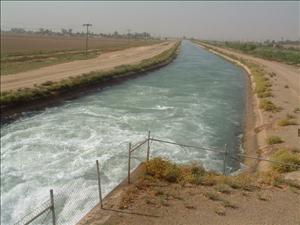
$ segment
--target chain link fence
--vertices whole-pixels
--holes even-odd
[[[29,224],[40,225],[74,225],[95,206],[99,203],[99,181],[100,177],[97,171],[96,163],[94,167],[94,172],[91,173],[89,177],[89,182],[82,183],[82,180],[75,180],[55,190],[50,190],[49,199],[37,206],[32,206],[31,212],[20,218],[17,221],[14,225],[25,225]]]
[[[14,225],[19,225],[32,224],[37,225],[42,224],[49,225],[47,224],[52,224],[51,217],[51,203],[50,199],[48,200],[47,200],[38,206],[34,208],[31,212],[20,218]]]
[[[89,182],[82,185],[80,180],[76,180],[68,184],[57,190],[50,190],[49,199],[44,201],[39,205],[33,208],[33,210],[19,219],[14,225],[25,225],[29,224],[40,225],[73,225],[79,222],[81,218],[100,202],[100,205],[102,209],[101,171],[99,167],[98,159],[95,164],[93,172],[89,175]],[[271,163],[282,164],[300,169],[300,165],[281,162],[243,154],[238,154],[232,155],[225,144],[224,149],[203,147],[186,144],[177,143],[170,140],[164,140],[156,138],[151,138],[149,131],[148,138],[133,144],[129,142],[128,149],[128,156],[125,154],[119,155],[119,157],[128,157],[128,183],[130,183],[130,175],[138,166],[141,162],[148,161],[152,157],[160,157],[174,161],[174,156],[182,158],[181,163],[191,163],[191,155],[195,157],[195,162],[203,164],[203,160],[209,157],[209,160],[212,161],[215,167],[211,167],[211,170],[218,171],[226,175],[232,172],[229,163],[231,159],[241,163],[247,158],[259,161],[263,161]],[[188,155],[190,157],[184,157]]]
[[[98,159],[92,168],[88,175],[85,174],[85,181],[83,184],[81,179],[76,179],[60,187],[53,190],[53,204],[51,201],[51,196],[38,206],[33,206],[29,213],[19,218],[14,225],[25,225],[29,224],[40,225],[72,225],[76,224],[94,207],[100,202],[102,206],[101,173],[98,161]],[[131,167],[130,171],[132,171],[143,161],[145,161],[148,148],[149,138],[144,139],[144,140],[131,145],[131,149],[132,153],[131,158]],[[125,160],[128,156],[124,145],[122,143],[122,148],[124,149],[124,153],[116,156]],[[113,165],[106,165],[106,162],[102,162],[103,166],[110,167]]]

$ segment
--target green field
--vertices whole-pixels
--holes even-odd
[[[211,44],[216,46],[223,47],[231,49],[240,51],[240,52],[248,54],[265,59],[283,62],[289,64],[296,65],[300,65],[300,50],[296,48],[287,48],[282,45],[274,43],[269,43],[247,42],[227,42],[207,41],[202,41],[205,43]]]

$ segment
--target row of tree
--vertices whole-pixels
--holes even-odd
[[[77,37],[82,37],[86,36],[86,33],[82,31],[83,32],[74,32],[73,29],[60,29],[62,30],[58,32],[56,31],[52,31],[51,29],[47,29],[41,28],[36,31],[28,30],[26,30],[22,28],[11,28],[10,30],[6,31],[0,31],[3,32],[19,34],[34,34],[46,36],[56,36]],[[142,39],[161,39],[159,38],[154,38],[150,33],[146,32],[136,32],[132,33],[128,32],[127,34],[122,34],[116,31],[113,33],[107,33],[109,34],[101,33],[89,32],[89,37],[104,37],[111,38]]]

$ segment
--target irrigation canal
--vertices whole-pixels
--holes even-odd
[[[103,178],[102,183],[104,195],[114,188],[118,183],[126,177],[127,155],[127,146],[129,141],[135,142],[144,139],[147,135],[147,131],[151,130],[152,136],[171,141],[205,147],[215,147],[222,150],[226,143],[231,153],[240,151],[241,137],[243,130],[243,125],[245,104],[246,76],[240,68],[187,41],[183,41],[179,56],[170,64],[165,67],[124,83],[103,89],[56,107],[52,107],[33,115],[26,116],[9,124],[4,124],[1,129],[1,225],[12,224],[44,200],[49,198],[49,189],[53,187],[54,193],[59,193],[60,205],[56,210],[61,224],[73,224],[95,205],[98,200],[95,159],[99,160]],[[222,155],[195,149],[185,149],[170,145],[160,145],[156,144],[151,147],[153,156],[163,156],[180,163],[195,161],[201,161],[207,168],[220,170],[222,166]],[[233,161],[229,165],[232,171],[239,168],[239,164]],[[144,151],[143,153],[139,157],[146,156]]]

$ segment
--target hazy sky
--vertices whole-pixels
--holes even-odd
[[[14,27],[21,27],[37,29],[41,27],[56,30],[63,28],[71,28],[77,31],[83,30],[82,24],[88,22],[93,24],[92,30],[96,32],[101,32],[105,33],[117,31],[121,33],[127,33],[127,29],[138,32],[146,31],[156,35],[169,36],[184,36],[210,39],[229,40],[257,40],[274,39],[279,40],[280,38],[291,39],[299,39],[300,31],[299,18],[300,10],[298,1],[266,2],[226,2],[222,1],[216,2],[168,2],[139,2],[135,1],[129,2],[99,2],[93,1],[89,2],[85,1],[47,2],[40,2],[36,1],[28,2],[23,1],[17,2],[1,1],[1,23],[2,29]]]

